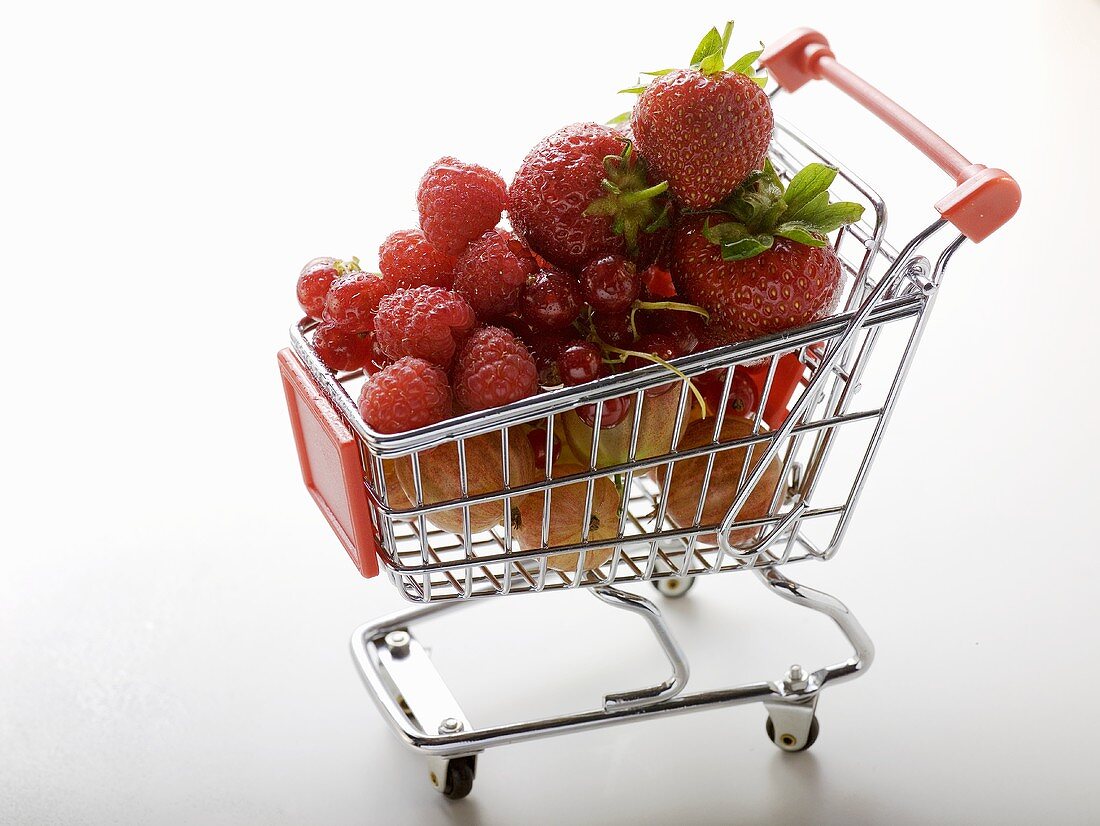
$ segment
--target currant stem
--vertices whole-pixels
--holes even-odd
[[[601,345],[611,351],[621,355],[624,361],[631,356],[636,356],[653,362],[672,372],[688,383],[689,388],[700,405],[703,418],[706,418],[706,403],[701,393],[688,376],[665,360],[654,354],[641,351],[636,351],[619,348],[600,341]]]

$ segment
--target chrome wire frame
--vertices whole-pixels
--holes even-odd
[[[774,568],[757,570],[757,576],[770,591],[799,606],[814,610],[832,619],[853,649],[847,659],[804,673],[798,665],[778,680],[750,682],[733,687],[684,693],[688,677],[687,660],[672,636],[662,615],[649,600],[603,585],[592,590],[605,603],[637,613],[646,619],[673,667],[672,677],[655,687],[606,695],[599,708],[507,724],[478,727],[472,725],[412,631],[413,626],[473,603],[466,601],[441,602],[414,607],[360,626],[351,637],[351,653],[362,679],[393,731],[409,746],[439,763],[431,763],[433,782],[447,759],[476,754],[488,748],[653,717],[696,711],[711,707],[763,702],[777,727],[776,745],[788,751],[800,751],[810,731],[821,689],[854,678],[868,671],[874,657],[874,647],[866,632],[846,606],[831,596],[793,582]]]
[[[821,161],[839,168],[833,195],[865,204],[865,219],[836,233],[832,242],[844,269],[845,289],[840,312],[805,327],[676,359],[673,363],[687,380],[658,365],[612,376],[579,387],[555,389],[497,409],[461,416],[424,429],[391,435],[378,434],[364,424],[351,395],[362,374],[334,375],[319,362],[308,339],[313,325],[304,321],[291,330],[292,348],[354,432],[358,441],[383,570],[410,602],[432,603],[582,587],[598,588],[670,577],[692,577],[737,570],[768,570],[797,561],[830,559],[838,550],[914,354],[945,269],[963,237],[942,238],[945,221],[937,220],[897,251],[885,241],[886,209],[882,199],[852,172],[789,126],[778,124],[771,154],[778,173],[786,179],[808,162]],[[629,396],[633,407],[621,427],[631,427],[625,453],[605,462],[600,450],[604,431],[596,427],[578,452],[589,467],[567,476],[551,478],[554,435],[563,436],[564,417],[582,405],[593,405],[597,422],[607,400]],[[675,407],[670,433],[681,434],[693,410],[689,381],[713,370],[724,379],[710,443],[688,449],[668,448],[639,459],[643,417],[657,405]],[[767,363],[767,375],[749,435],[732,440],[721,437],[735,367]],[[722,452],[741,447],[747,455],[726,518],[711,524],[700,523],[705,498],[716,482],[715,462]],[[585,483],[583,527],[576,543],[548,545],[555,490],[576,483]],[[671,491],[683,461],[706,457],[699,491],[693,523],[675,524],[657,478]],[[457,445],[456,498],[425,503],[423,457],[445,443]],[[624,492],[616,538],[589,539],[595,484],[600,476],[615,480]],[[547,462],[534,482],[510,479],[510,435],[524,437],[534,427],[545,431]],[[474,494],[468,472],[470,441],[499,438],[501,488]],[[803,377],[782,421],[770,430],[763,419],[779,363],[797,357]],[[521,549],[511,529],[514,506],[525,495],[542,498],[541,547]],[[780,463],[781,479],[766,514],[749,519],[734,518],[773,463]],[[385,464],[406,461],[414,487],[412,508],[395,508],[387,491]],[[500,507],[498,525],[480,533],[471,532],[471,507]],[[461,510],[463,531],[455,533],[433,526],[433,515]],[[577,551],[576,566],[561,572],[546,564],[551,556]],[[611,557],[597,566],[587,565],[590,553],[611,547]],[[891,340],[894,353],[873,360],[883,339]],[[871,364],[879,367],[878,391],[868,392]],[[730,543],[731,534],[746,535],[746,528],[753,541]]]

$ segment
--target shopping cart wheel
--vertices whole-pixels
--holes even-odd
[[[777,741],[775,726],[770,714],[766,721],[766,730],[769,740],[783,750],[789,752],[797,752],[807,750],[815,743],[819,733],[819,724],[815,714],[811,721],[808,735],[803,743],[799,743],[791,734],[782,734]]]
[[[695,577],[668,577],[652,581],[652,586],[666,598],[680,598],[686,595],[689,590],[695,585]]]
[[[447,763],[445,784],[442,792],[447,798],[456,800],[464,798],[471,793],[476,771],[476,756],[467,756],[450,759]]]

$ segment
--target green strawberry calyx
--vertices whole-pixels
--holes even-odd
[[[734,25],[733,21],[727,21],[722,33],[715,27],[711,28],[700,42],[692,56],[689,67],[708,77],[723,72],[744,75],[762,87],[767,85],[768,77],[754,66],[763,51],[763,43],[760,48],[744,54],[732,63],[726,65],[726,53],[732,36]],[[639,95],[646,91],[647,85],[639,80],[636,85],[619,90],[619,94],[634,94]],[[675,71],[674,67],[640,73],[651,78],[660,77]],[[631,113],[623,113],[612,119],[609,123],[618,123],[629,119]]]
[[[646,164],[633,150],[632,142],[624,136],[621,154],[604,156],[603,163],[605,176],[600,185],[605,194],[592,201],[584,211],[585,216],[608,216],[612,218],[612,232],[624,236],[628,254],[632,256],[637,253],[639,233],[652,233],[669,225],[667,198],[662,197],[668,188],[668,181],[649,184]]]
[[[736,261],[753,257],[771,248],[776,236],[813,247],[825,247],[828,243],[828,234],[861,218],[865,207],[853,202],[830,203],[828,189],[836,177],[837,169],[821,163],[811,163],[797,173],[786,187],[767,158],[763,169],[753,173],[736,191],[713,212],[708,214],[703,233],[710,242],[720,246],[723,260]]]

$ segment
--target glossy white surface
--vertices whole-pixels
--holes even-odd
[[[923,3],[900,14],[873,3],[691,6],[563,4],[436,12],[409,3],[384,13],[369,4],[276,8],[268,4],[26,4],[7,12],[1,29],[0,253],[7,324],[0,609],[0,823],[281,823],[1096,822],[1100,809],[1094,767],[1098,555],[1094,536],[1096,261],[1097,91],[1100,6],[1080,0],[1058,4]],[[846,543],[835,563],[791,568],[788,573],[847,601],[875,639],[879,656],[868,677],[823,694],[820,739],[810,753],[788,757],[766,742],[761,707],[723,710],[516,746],[484,755],[472,798],[451,805],[429,787],[420,760],[397,744],[363,691],[347,654],[347,636],[361,621],[400,606],[386,582],[360,580],[301,487],[273,358],[293,317],[296,267],[317,254],[372,256],[385,233],[412,224],[415,181],[429,162],[447,152],[510,172],[537,139],[572,119],[603,119],[626,107],[612,94],[640,70],[683,61],[703,28],[738,13],[735,49],[807,24],[824,30],[841,58],[939,129],[973,160],[1009,169],[1024,186],[1024,208],[1007,230],[957,256]],[[498,600],[425,630],[439,664],[475,723],[597,704],[601,695],[663,677],[661,657],[637,619],[612,613],[584,593]],[[705,580],[684,602],[666,604],[701,686],[778,676],[794,660],[810,665],[842,652],[827,623],[771,598],[748,576]],[[925,160],[821,86],[782,101],[780,112],[843,158],[887,197],[894,240],[926,220],[948,184]]]

